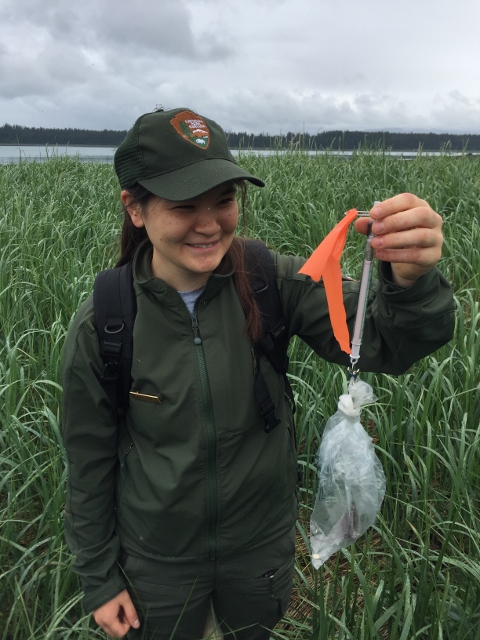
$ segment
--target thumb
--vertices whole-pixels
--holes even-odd
[[[136,629],[140,628],[140,622],[135,608],[128,592],[125,592],[124,598],[122,599],[122,603],[124,617],[124,621],[128,623],[132,627]]]
[[[366,217],[362,218],[358,218],[355,222],[354,225],[356,231],[366,236],[369,230],[369,225],[372,221],[370,218]]]

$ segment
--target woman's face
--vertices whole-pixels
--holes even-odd
[[[203,286],[212,272],[217,268],[230,246],[238,223],[238,205],[236,197],[236,186],[232,183],[225,183],[191,200],[175,202],[154,196],[142,210],[128,191],[122,191],[121,197],[135,227],[144,227],[153,246],[152,270],[154,275],[160,278],[179,291],[189,291]]]

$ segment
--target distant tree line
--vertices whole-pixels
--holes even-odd
[[[100,131],[77,129],[36,128],[5,124],[0,129],[0,144],[15,144],[54,145],[82,145],[91,146],[102,145],[116,147],[121,143],[127,132],[107,130]]]
[[[415,151],[421,148],[427,151],[449,150],[454,151],[480,151],[480,135],[456,134],[343,131],[323,131],[314,135],[306,133],[289,133],[279,136],[273,136],[266,134],[232,133],[227,133],[231,149],[263,149],[282,148],[352,150],[360,148],[402,151]],[[5,124],[0,129],[0,144],[70,145],[103,146],[117,147],[126,136],[126,131],[105,130],[101,131],[77,129],[36,128]]]
[[[229,133],[228,137],[231,148],[247,149],[252,148],[258,149],[273,148],[294,148],[314,150],[329,149],[340,150],[371,149],[381,149],[397,151],[417,151],[420,147],[424,150],[429,151],[449,150],[454,151],[480,151],[480,135],[460,135],[452,134],[383,132],[339,131],[326,131],[314,135],[306,133],[299,134],[290,132],[282,136],[273,137],[267,134]]]

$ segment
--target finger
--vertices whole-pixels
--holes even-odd
[[[355,221],[354,226],[357,232],[367,236],[369,225],[372,221],[371,219],[367,217],[362,217],[364,218],[357,218]]]
[[[123,610],[123,621],[128,623],[132,627],[136,629],[140,628],[140,622],[136,610],[130,597],[127,592],[126,595],[122,602]]]
[[[425,207],[430,208],[427,202],[410,193],[403,193],[385,200],[377,204],[371,209],[370,214],[373,219],[382,219],[400,211],[405,211],[420,207]]]
[[[373,239],[372,244],[377,258],[384,261],[393,262],[409,263],[423,267],[430,268],[436,265],[441,257],[442,237],[437,237],[435,234],[423,233],[424,230],[417,229],[411,232],[399,233]]]
[[[122,638],[126,635],[130,628],[130,624],[124,622],[116,621],[111,621],[113,622],[103,623],[96,622],[105,632],[109,637],[117,639]]]
[[[375,251],[375,256],[380,260],[387,262],[408,264],[426,269],[432,268],[439,261],[439,252],[435,249],[424,249],[417,247],[412,247],[410,248],[381,250]]]
[[[377,250],[382,249],[408,249],[413,247],[424,248],[436,247],[440,250],[443,240],[442,234],[435,230],[421,227],[375,236],[372,240],[372,247]]]
[[[409,229],[424,228],[440,231],[442,226],[442,218],[429,207],[417,207],[415,209],[399,212],[377,220],[373,222],[372,230],[375,235],[381,235],[394,233],[404,231]]]

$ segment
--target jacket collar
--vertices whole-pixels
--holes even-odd
[[[164,303],[172,305],[183,304],[183,301],[176,290],[161,279],[153,276],[151,268],[152,253],[153,251],[152,247],[148,241],[144,241],[139,247],[134,257],[133,262],[134,285],[154,293],[156,297],[160,297]],[[233,269],[227,269],[227,272],[222,274],[214,273],[209,277],[201,297],[203,301],[208,301],[217,295],[225,285],[231,281],[233,273]]]

